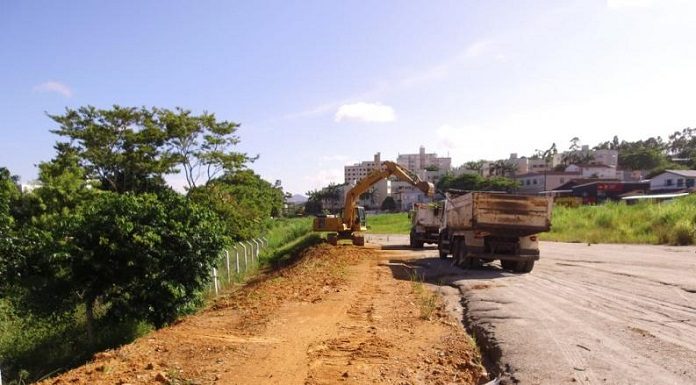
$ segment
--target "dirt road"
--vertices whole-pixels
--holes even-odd
[[[412,253],[413,259],[407,263],[419,270],[429,282],[457,288],[448,291],[450,302],[463,298],[465,320],[498,370],[506,373],[503,378],[505,383],[541,384],[696,384],[696,249],[692,247],[641,246],[542,243],[541,259],[531,274],[518,275],[502,271],[498,264],[478,270],[451,269],[448,262],[437,258],[435,249]],[[406,239],[391,236],[389,240],[380,236],[382,244],[405,244]]]
[[[45,382],[45,384],[169,384],[173,385],[218,384],[478,384],[485,380],[485,373],[473,344],[459,322],[448,314],[439,298],[414,279],[411,268],[403,263],[413,255],[398,251],[385,252],[374,249],[323,245],[309,251],[294,265],[265,275],[217,300],[213,306],[170,327],[159,330],[117,350],[98,354],[93,362]]]

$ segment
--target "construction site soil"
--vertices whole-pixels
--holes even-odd
[[[306,251],[287,267],[263,273],[244,285],[229,289],[204,310],[173,325],[151,333],[126,346],[97,354],[92,361],[83,366],[42,382],[48,384],[237,384],[477,384],[486,382],[486,374],[474,345],[459,322],[446,311],[439,295],[428,296],[429,292],[400,260],[408,258],[399,252],[348,246],[319,245]]]

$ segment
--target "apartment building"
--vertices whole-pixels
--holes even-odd
[[[353,183],[367,176],[372,171],[381,167],[381,155],[379,152],[374,155],[373,161],[365,161],[352,165],[348,165],[344,166],[344,183]]]
[[[422,170],[442,171],[445,172],[451,170],[451,157],[438,157],[436,153],[425,153],[425,146],[420,146],[418,154],[399,154],[397,158],[397,163],[403,167],[417,173]]]

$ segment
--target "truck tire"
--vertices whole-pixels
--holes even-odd
[[[516,273],[528,273],[532,271],[535,264],[535,260],[522,260],[518,261],[510,260],[501,260],[501,264],[504,269],[512,271]]]
[[[514,270],[516,267],[517,261],[509,260],[501,260],[501,265],[503,269],[510,270]]]
[[[424,244],[424,242],[419,240],[415,232],[412,230],[409,235],[410,241],[410,247],[414,249],[419,249],[423,248]]]
[[[459,266],[463,266],[465,262],[465,259],[468,253],[465,241],[465,238],[461,237],[454,240],[455,248],[456,251],[453,252],[453,256],[455,264]]]
[[[364,236],[354,236],[352,239],[352,244],[356,246],[364,246],[365,244],[365,240]]]
[[[514,269],[514,272],[519,273],[528,273],[532,271],[534,266],[535,262],[534,260],[529,260],[525,261],[518,261]]]
[[[327,242],[332,245],[335,246],[337,246],[338,238],[337,234],[328,234],[327,237]]]
[[[445,240],[444,234],[440,234],[439,237],[438,243],[438,247],[439,257],[442,259],[447,259],[448,254],[447,250],[444,250],[444,238]]]
[[[479,267],[481,263],[479,258],[475,257],[464,257],[461,262],[460,265],[463,269],[471,269]]]

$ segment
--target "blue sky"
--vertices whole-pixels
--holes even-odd
[[[696,2],[687,0],[469,1],[272,1],[237,2],[211,1],[0,1],[0,164],[28,181],[36,176],[35,164],[51,158],[56,137],[48,131],[56,126],[44,113],[59,113],[65,108],[90,104],[105,108],[114,104],[185,108],[215,112],[219,118],[241,123],[239,150],[261,156],[252,167],[268,180],[281,179],[287,191],[299,193],[333,182],[342,182],[344,164],[367,160],[380,150],[383,159],[395,159],[398,153],[416,153],[419,146],[451,157],[456,165],[468,160],[505,158],[513,151],[523,155],[556,142],[563,149],[574,135],[590,146],[616,135],[629,141],[695,126],[696,53]]]

